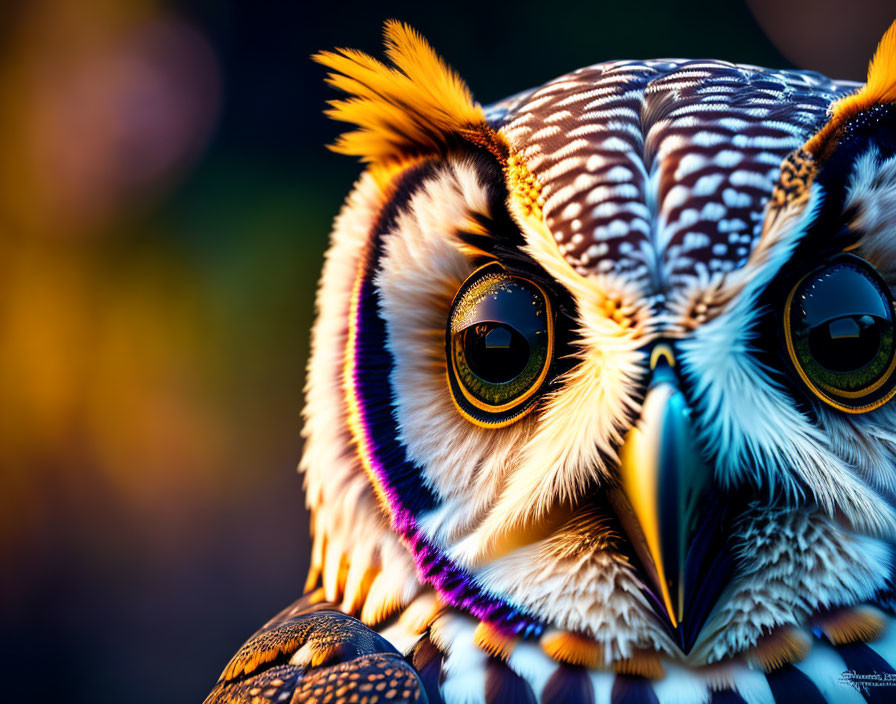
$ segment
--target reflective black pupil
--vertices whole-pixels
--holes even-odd
[[[857,413],[872,407],[894,389],[891,380],[896,350],[892,300],[887,286],[868,264],[850,255],[843,255],[837,260],[807,275],[791,295],[788,349],[797,369],[816,395],[824,400],[833,399],[839,409],[854,409]]]
[[[544,381],[551,359],[551,308],[545,294],[536,284],[509,274],[497,265],[483,267],[465,281],[453,302],[446,332],[446,350],[449,384],[457,407],[471,418],[479,418],[484,415],[512,413],[535,394]]]
[[[809,330],[809,347],[814,358],[820,365],[833,372],[844,373],[860,370],[874,362],[881,348],[882,331],[890,322],[867,314],[841,317],[818,325]]]
[[[498,323],[485,322],[476,324],[460,332],[465,357],[471,371],[479,378],[490,383],[505,383],[513,380],[523,372],[528,364],[530,353],[529,344],[521,334],[509,326]]]

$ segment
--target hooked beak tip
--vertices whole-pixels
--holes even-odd
[[[722,590],[730,561],[722,559],[726,551],[720,511],[724,512],[713,487],[711,470],[700,454],[688,404],[679,387],[674,358],[668,345],[658,345],[651,356],[652,377],[637,425],[627,432],[619,454],[619,485],[613,500],[614,508],[640,562],[656,609],[675,636],[684,651],[688,652],[697,638],[711,606]]]

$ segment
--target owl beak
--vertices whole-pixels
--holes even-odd
[[[699,452],[689,406],[680,388],[672,347],[662,344],[655,347],[651,356],[651,379],[638,423],[627,433],[620,451],[619,486],[613,498],[614,507],[640,561],[648,583],[648,592],[657,611],[664,619],[685,653],[690,651],[726,579],[730,563],[724,526],[725,508],[713,486],[711,470]]]

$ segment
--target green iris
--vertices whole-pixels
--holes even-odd
[[[843,345],[844,350],[835,354],[845,359],[851,358],[857,367],[853,370],[837,371],[828,368],[819,362],[813,352],[813,347],[819,348],[821,343],[812,344],[811,340],[813,336],[810,331],[804,330],[797,331],[793,338],[794,348],[807,375],[817,383],[842,391],[857,392],[870,386],[884,375],[893,357],[893,328],[885,321],[877,320],[870,326],[870,330]],[[834,340],[826,336],[829,347],[839,346]],[[868,352],[872,345],[877,348],[869,359]],[[860,337],[871,338],[872,342],[864,341]],[[813,337],[823,337],[817,334]]]
[[[893,306],[888,289],[870,265],[855,256],[842,256],[829,264],[809,274],[798,283],[790,298],[788,338],[791,344],[793,360],[811,385],[817,386],[821,393],[847,409],[859,410],[883,398],[890,387],[896,343],[894,339]]]
[[[475,272],[459,291],[452,308],[447,337],[450,369],[457,383],[467,393],[455,398],[461,406],[472,405],[481,410],[501,409],[523,398],[543,381],[545,371],[550,361],[551,341],[550,306],[542,290],[532,282],[512,275],[497,266],[490,266]]]

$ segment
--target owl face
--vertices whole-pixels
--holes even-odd
[[[351,96],[332,105],[333,117],[359,125],[335,146],[370,162],[337,220],[320,287],[307,394],[304,469],[315,540],[309,585],[372,625],[396,615],[446,641],[458,637],[442,616],[452,612],[474,621],[473,642],[491,655],[534,640],[554,659],[644,674],[663,656],[700,667],[738,656],[774,667],[805,653],[812,633],[875,632],[880,620],[866,605],[888,589],[896,522],[892,500],[896,472],[896,348],[893,299],[896,264],[896,30],[890,29],[863,88],[811,74],[705,61],[612,62],[582,69],[484,110],[473,103],[464,85],[410,29],[388,24],[389,67],[354,51],[321,54],[332,84]]]

